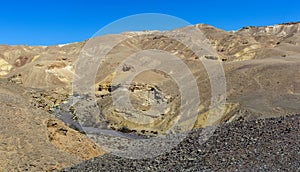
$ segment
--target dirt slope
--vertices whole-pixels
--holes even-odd
[[[1,164],[0,171],[50,171],[81,162],[82,161],[105,153],[84,135],[68,127],[47,112],[35,108],[30,105],[24,94],[26,94],[24,89],[1,80],[0,83],[0,102],[1,104],[0,109],[1,113],[0,118],[0,138],[1,142],[0,147],[0,162]]]
[[[245,27],[237,31],[227,32],[205,24],[199,24],[192,27],[202,32],[210,46],[214,49],[216,54],[208,54],[198,57],[181,42],[170,38],[157,31],[151,32],[131,32],[114,35],[106,35],[90,40],[108,44],[114,40],[129,38],[121,42],[109,52],[96,75],[96,81],[90,85],[95,89],[96,101],[100,111],[104,118],[96,122],[95,126],[105,124],[108,128],[119,131],[153,136],[165,133],[177,120],[180,101],[179,87],[168,74],[155,70],[144,72],[138,75],[129,86],[131,102],[136,111],[114,108],[112,98],[112,92],[119,86],[111,81],[117,76],[126,79],[129,73],[134,72],[134,67],[123,65],[121,71],[116,74],[115,70],[124,59],[129,56],[144,50],[155,49],[177,56],[188,66],[195,78],[201,102],[199,107],[200,111],[194,123],[185,125],[192,128],[200,128],[213,124],[221,124],[236,121],[243,121],[282,116],[300,113],[300,23],[287,23],[273,26],[255,27]],[[87,41],[84,42],[53,46],[14,46],[0,45],[0,111],[1,165],[4,169],[19,170],[23,171],[27,169],[33,171],[50,170],[68,166],[104,153],[102,149],[98,147],[83,134],[76,131],[61,122],[57,118],[65,119],[67,123],[74,128],[81,131],[76,121],[76,107],[72,106],[71,98],[79,95],[72,95],[72,86],[75,70],[75,65],[82,50]],[[226,94],[220,97],[226,97],[224,113],[218,115],[218,106],[209,111],[212,86],[205,68],[201,60],[209,62],[220,62],[224,68],[226,79]],[[165,103],[168,107],[165,112],[150,116],[136,117],[159,103]],[[180,33],[189,33],[190,27],[165,32],[164,34]],[[190,42],[201,46],[202,38],[195,37],[191,38]],[[187,73],[182,72],[179,78],[185,80]],[[142,125],[139,120],[144,120],[150,122]],[[189,81],[184,86],[191,86]],[[83,105],[87,110],[89,106]],[[190,102],[195,101],[195,96]]]

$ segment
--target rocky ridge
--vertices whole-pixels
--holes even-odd
[[[94,85],[97,104],[104,118],[100,122],[105,124],[107,128],[120,132],[152,137],[166,133],[176,121],[180,97],[178,87],[169,75],[157,70],[152,70],[141,73],[129,85],[130,96],[132,104],[136,111],[126,111],[126,109],[115,109],[113,105],[112,94],[119,86],[111,82],[115,76],[119,75],[126,79],[127,74],[136,70],[131,65],[124,65],[117,74],[115,70],[124,58],[143,50],[156,49],[178,56],[190,69],[196,80],[201,101],[197,118],[193,124],[188,123],[191,128],[201,128],[213,125],[237,121],[245,121],[284,116],[298,113],[300,100],[300,70],[299,65],[300,23],[289,23],[272,26],[260,27],[246,27],[234,32],[227,32],[208,25],[200,24],[192,27],[200,30],[216,53],[208,54],[198,57],[181,42],[165,36],[160,32],[123,33],[118,35],[107,35],[91,39],[108,42],[114,39],[129,38],[121,42],[110,51],[97,74]],[[1,149],[5,152],[2,158],[3,167],[15,170],[50,170],[68,166],[104,153],[102,149],[98,147],[82,133],[76,119],[76,108],[72,105],[73,98],[79,96],[72,93],[72,85],[76,62],[86,42],[55,46],[14,46],[0,45],[0,71],[2,111],[2,138],[10,143],[3,142]],[[200,60],[216,61],[220,62],[224,68],[226,79],[226,103],[224,107],[216,107],[209,110],[211,94],[211,86],[207,72]],[[152,122],[143,125],[139,123],[140,118],[132,118],[160,103],[166,103],[168,107],[165,112],[152,117],[142,118]],[[46,152],[43,157],[32,152],[34,144],[39,144],[41,152]],[[189,27],[168,31],[163,34],[188,32]],[[221,108],[225,110],[220,117],[214,118]],[[19,147],[12,147],[6,146],[20,142]],[[28,140],[34,143],[25,143],[19,140]],[[32,165],[27,164],[28,161],[38,162]],[[32,133],[36,133],[38,137],[32,138]],[[15,153],[23,159],[16,159]],[[21,164],[14,169],[13,164]],[[182,78],[186,78],[186,74],[182,73]],[[86,149],[79,149],[85,144]],[[80,133],[70,128],[71,127],[80,131]],[[64,120],[65,124],[56,119]],[[29,145],[24,148],[20,145]]]

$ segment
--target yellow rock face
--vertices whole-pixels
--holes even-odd
[[[12,68],[12,65],[11,65],[6,61],[4,59],[0,59],[0,77],[4,77],[5,76],[9,73]]]
[[[228,103],[223,106],[219,106],[215,108],[209,110],[199,115],[196,122],[194,126],[194,128],[202,128],[223,122],[230,121],[230,120],[232,116],[232,112],[240,105],[237,103]]]
[[[261,47],[258,45],[252,45],[243,49],[237,53],[236,52],[235,57],[236,57],[238,58],[234,61],[239,61],[250,60],[254,58],[255,58],[256,53],[255,50],[256,50]]]

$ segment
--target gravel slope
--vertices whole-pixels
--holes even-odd
[[[89,160],[75,166],[64,169],[61,171],[300,171],[300,115],[293,115],[285,117],[265,119],[254,121],[250,121],[243,123],[236,122],[222,125],[217,129],[212,137],[208,141],[203,144],[199,144],[198,139],[202,129],[195,130],[180,144],[170,152],[152,159],[132,160],[119,157],[109,154]]]

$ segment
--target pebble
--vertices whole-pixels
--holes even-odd
[[[213,136],[201,145],[198,141],[202,129],[197,129],[191,132],[187,138],[169,152],[154,158],[148,159],[128,159],[109,154],[92,159],[72,167],[66,168],[60,171],[66,172],[69,171],[300,171],[300,115],[294,115],[285,117],[265,119],[261,119],[256,121],[240,122],[233,122],[228,124],[224,124],[217,128]],[[289,132],[285,132],[286,128],[289,128]],[[291,140],[295,141],[290,144]]]

